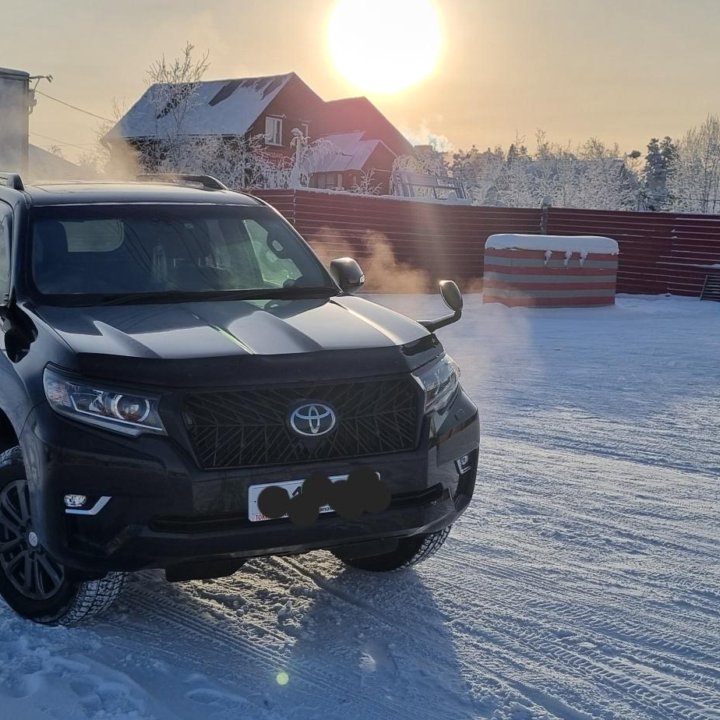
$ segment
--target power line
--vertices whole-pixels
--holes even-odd
[[[87,143],[83,145],[68,142],[64,141],[32,131],[29,131],[31,135],[47,140],[49,140],[57,144],[61,145],[74,147],[79,149],[84,150],[95,145],[95,143]]]
[[[86,110],[49,95],[39,90],[35,90],[35,93],[75,110],[100,120],[108,122],[114,122],[114,121]]]

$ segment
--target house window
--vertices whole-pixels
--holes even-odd
[[[272,117],[268,116],[265,120],[265,141],[267,145],[271,145],[282,146],[282,119],[277,117]]]
[[[317,188],[324,189],[343,190],[343,177],[341,173],[318,173],[315,178]]]
[[[300,123],[300,129],[302,130],[303,134],[303,135],[306,139],[309,138],[309,124],[307,123]]]

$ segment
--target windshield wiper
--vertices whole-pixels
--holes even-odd
[[[115,305],[190,302],[199,302],[211,300],[243,300],[325,298],[337,294],[337,288],[326,286],[314,287],[260,288],[244,290],[190,291],[180,291],[176,290],[139,293],[129,293],[105,296],[98,301],[96,305]]]

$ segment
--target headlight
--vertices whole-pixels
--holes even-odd
[[[52,408],[57,412],[79,421],[135,437],[143,432],[166,433],[158,412],[159,399],[155,397],[123,392],[106,388],[96,384],[89,384],[48,367],[44,372],[43,378],[45,394]]]
[[[459,377],[460,371],[458,366],[452,358],[446,354],[438,361],[416,371],[414,376],[425,392],[425,413],[434,410],[442,410],[452,399],[459,385]]]

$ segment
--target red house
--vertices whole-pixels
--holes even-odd
[[[264,137],[265,152],[271,155],[290,157],[296,152],[291,142],[298,131],[311,142],[324,138],[324,151],[312,162],[311,187],[348,190],[364,184],[388,194],[393,163],[397,155],[412,154],[412,146],[369,100],[361,97],[325,102],[295,73],[275,76],[207,81],[189,85],[152,85],[103,139],[112,148],[129,143],[139,151],[144,163],[151,170],[153,153],[168,137],[221,138],[226,141],[260,135]]]
[[[348,189],[359,185],[363,182],[379,189],[382,194],[388,194],[393,163],[397,156],[413,154],[413,146],[391,122],[365,97],[357,97],[325,102],[319,115],[317,124],[319,136],[327,139],[338,147],[338,152],[328,157],[325,165],[318,168],[311,181],[313,187],[333,187],[341,189]]]

